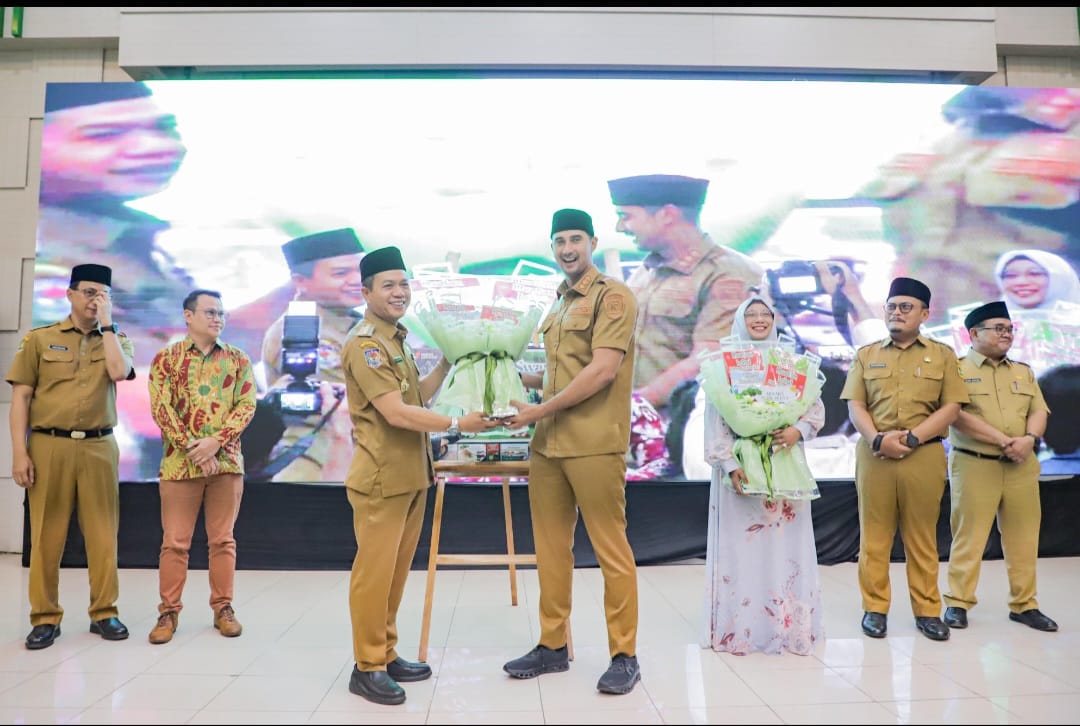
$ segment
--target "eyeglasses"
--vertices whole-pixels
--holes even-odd
[[[102,289],[92,288],[81,288],[76,290],[84,295],[85,298],[92,299],[101,293],[104,293],[106,297],[111,297],[111,291]]]
[[[228,314],[224,311],[219,311],[210,309],[200,311],[207,319],[212,320],[219,319],[217,320],[225,321]]]
[[[915,308],[915,304],[908,302],[903,302],[898,304],[894,303],[886,303],[883,308],[886,313],[892,313],[898,310],[903,314],[911,313]]]
[[[991,327],[989,326],[977,327],[976,330],[994,331],[998,336],[1007,335],[1013,335],[1015,331],[1015,327],[999,324]]]
[[[744,313],[744,319],[772,319],[774,315],[770,312],[767,311],[763,312],[748,312]]]

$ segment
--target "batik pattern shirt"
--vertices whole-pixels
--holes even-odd
[[[244,472],[240,436],[254,415],[256,404],[256,386],[250,360],[243,350],[219,341],[205,356],[190,337],[186,338],[161,350],[154,358],[150,369],[149,384],[152,414],[162,433],[163,454],[159,474],[162,480],[179,480],[203,477],[206,473],[187,456],[187,447],[202,438],[215,437],[222,446],[216,455],[220,473],[240,474]]]

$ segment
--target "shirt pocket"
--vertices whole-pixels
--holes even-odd
[[[1019,381],[1010,389],[1011,395],[1011,403],[1014,411],[1025,420],[1031,411],[1036,392],[1034,383],[1029,381]]]
[[[681,321],[691,317],[697,298],[697,291],[685,285],[669,285],[655,291],[650,297],[648,303],[648,315],[669,319],[673,321]]]
[[[941,397],[944,375],[944,367],[939,365],[929,365],[923,364],[917,368],[913,383],[913,398],[918,401],[930,403],[937,402]]]
[[[75,377],[74,352],[69,350],[63,351],[48,349],[41,354],[42,364],[42,377],[51,380],[69,380]]]
[[[873,403],[885,399],[892,398],[895,392],[896,380],[891,367],[877,368],[866,366],[863,370],[863,378],[867,396],[867,403]]]
[[[592,315],[566,315],[562,323],[562,329],[567,332],[580,333],[587,330],[591,327],[592,319]]]

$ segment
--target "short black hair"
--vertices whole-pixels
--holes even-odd
[[[189,293],[185,298],[182,306],[184,310],[196,311],[198,296],[205,295],[214,297],[221,301],[221,293],[217,291],[206,289],[196,289]]]

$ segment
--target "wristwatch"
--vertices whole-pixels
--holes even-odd
[[[871,446],[873,452],[877,452],[880,450],[881,444],[885,433],[878,433],[874,439]]]
[[[1041,437],[1031,432],[1027,432],[1025,435],[1033,438],[1034,442],[1033,451],[1038,452],[1041,450],[1043,442]]]
[[[451,443],[455,442],[460,439],[461,433],[459,425],[459,421],[457,416],[451,416],[451,422],[446,432],[447,441]]]
[[[115,322],[111,324],[103,326],[99,324],[97,330],[102,336],[106,331],[110,331],[116,334],[119,332],[119,326]]]
[[[913,449],[918,447],[921,443],[918,437],[916,437],[910,430],[905,439],[905,445],[909,448]]]

